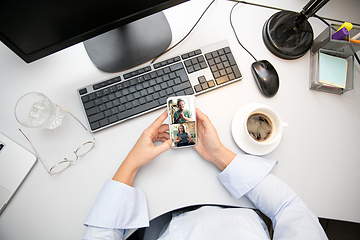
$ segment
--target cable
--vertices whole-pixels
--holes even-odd
[[[227,1],[231,1],[239,3],[251,5],[261,7],[275,10],[286,11],[291,11],[289,10],[288,10],[280,8],[264,5],[248,2],[244,1],[234,0],[229,0]],[[342,23],[343,23],[346,21],[334,19],[331,18],[323,17],[316,15],[316,16],[321,18],[324,19],[331,21]],[[351,25],[360,26],[360,24],[356,23],[352,23],[353,24]]]
[[[254,6],[267,8],[275,10],[286,11],[290,11],[283,9],[274,7],[258,4],[248,2],[244,1],[232,0],[228,0],[231,1],[236,2],[236,3],[231,10],[230,17],[230,22],[237,39],[237,40],[242,47],[257,61],[255,57],[243,46],[239,40],[235,30],[232,24],[231,15],[232,17],[232,12],[236,5],[240,3],[245,4],[253,5]],[[314,17],[318,18],[321,21],[328,26],[330,26],[330,25],[326,20],[343,23],[344,21],[319,16],[315,14]],[[354,55],[354,56],[360,66],[360,60],[357,54],[354,50],[352,46],[350,45],[351,49],[352,48]],[[360,24],[354,23],[351,24],[353,25],[360,26]]]
[[[250,51],[249,51],[244,47],[240,41],[233,25],[232,20],[232,13],[234,9],[240,2],[237,2],[232,8],[230,14],[230,23],[234,33],[238,42],[243,49],[248,52],[255,61],[257,61],[257,60]]]
[[[204,11],[197,21],[187,34],[179,41],[173,46],[163,52],[154,58],[151,62],[151,64],[153,63],[160,57],[164,54],[170,51],[180,44],[181,43],[187,38],[197,25],[205,14],[210,7],[216,0],[213,0]]]
[[[284,11],[285,9],[278,8],[270,6],[263,5],[254,3],[252,3],[244,1],[232,0],[228,0],[231,1],[239,3],[246,4],[247,4],[255,6],[262,7],[270,9]]]
[[[324,20],[325,19],[315,14],[314,17],[318,18],[318,19],[328,26],[330,26],[330,24]]]
[[[342,23],[346,22],[344,21],[335,19],[324,17],[321,18],[331,21]],[[356,23],[352,23],[352,25],[359,26],[360,26],[360,24]]]

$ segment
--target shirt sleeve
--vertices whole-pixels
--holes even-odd
[[[225,187],[235,198],[239,198],[245,195],[252,201],[257,208],[272,220],[274,231],[274,239],[328,239],[320,224],[316,215],[310,211],[310,210],[294,191],[283,182],[271,174],[269,174],[271,170],[276,163],[276,161],[253,156],[242,156],[238,155],[219,176],[219,179]]]
[[[88,227],[84,239],[122,239],[125,232],[124,229],[129,229],[145,227],[149,227],[149,222],[147,204],[145,195],[140,188],[134,188],[119,182],[111,180],[107,180],[103,187],[84,224],[84,225]]]

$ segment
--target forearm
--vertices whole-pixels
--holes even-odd
[[[131,163],[131,159],[130,159],[127,157],[120,166],[113,177],[112,180],[120,182],[130,186],[132,186],[134,178],[135,178],[136,174],[140,167],[138,167]]]
[[[212,159],[210,161],[213,163],[222,171],[231,163],[236,156],[237,155],[222,145],[213,155]]]

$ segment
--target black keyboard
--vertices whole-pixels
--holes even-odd
[[[78,93],[91,130],[93,132],[106,128],[113,125],[149,112],[166,106],[167,98],[172,96],[193,95],[201,94],[242,79],[242,75],[229,46],[228,42],[224,41],[213,45],[200,48],[194,51],[170,58],[166,60],[123,73],[118,76],[78,89]]]

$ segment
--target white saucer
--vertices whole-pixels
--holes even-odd
[[[239,109],[234,116],[232,121],[231,128],[232,135],[234,140],[240,149],[249,154],[256,155],[265,155],[271,152],[276,149],[279,144],[281,140],[281,135],[277,141],[269,145],[259,145],[255,143],[250,142],[246,137],[245,122],[244,122],[247,115],[251,113],[255,108],[264,107],[268,106],[261,104],[257,103],[253,103],[245,106]]]

